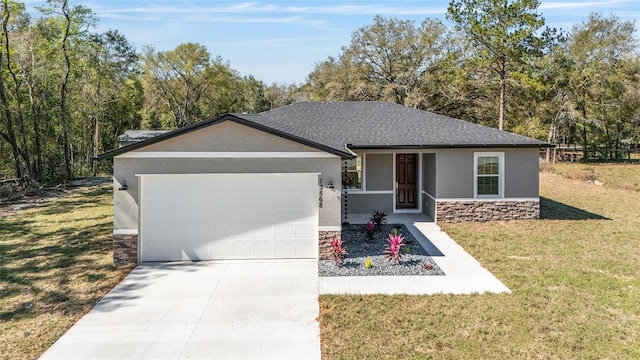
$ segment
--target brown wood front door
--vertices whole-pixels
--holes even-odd
[[[396,154],[396,208],[400,209],[413,208],[417,208],[417,154]]]

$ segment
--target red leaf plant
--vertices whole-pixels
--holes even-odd
[[[348,253],[345,247],[344,247],[342,239],[338,238],[334,238],[331,243],[332,249],[332,254],[336,267],[339,267],[345,255],[348,255]]]
[[[365,225],[364,226],[364,231],[368,240],[371,241],[373,241],[374,236],[376,229],[376,228],[375,224],[370,221]]]
[[[398,264],[402,255],[402,249],[405,245],[403,236],[396,233],[391,233],[393,234],[389,234],[388,244],[385,248],[384,253],[385,258],[390,261],[394,260],[396,264]]]

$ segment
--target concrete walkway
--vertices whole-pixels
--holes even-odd
[[[40,359],[294,359],[321,359],[319,329],[316,319],[319,315],[317,261],[230,262],[169,263],[138,266],[117,286],[50,348]]]
[[[509,289],[445,233],[435,223],[413,215],[403,215],[388,218],[390,223],[403,223],[426,250],[431,257],[445,273],[445,276],[373,276],[351,277],[319,277],[319,294],[404,294],[417,295],[450,294],[495,293],[510,293]],[[352,218],[359,219],[356,215]]]

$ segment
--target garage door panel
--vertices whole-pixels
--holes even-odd
[[[187,210],[189,207],[189,199],[183,194],[165,193],[164,197],[165,199],[167,208],[176,210],[181,209]]]
[[[251,258],[253,254],[252,253],[252,244],[247,241],[237,241],[231,243],[231,254],[230,258]]]
[[[186,186],[187,193],[211,193],[211,186],[210,182],[206,178],[198,177],[193,177],[193,179],[189,179],[188,186]]]
[[[292,239],[290,240],[276,240],[275,243],[275,252],[276,256],[283,257],[294,257],[295,253],[295,246],[296,241]]]
[[[183,257],[179,260],[207,260],[212,258],[210,252],[210,248],[209,244],[198,241],[193,241],[186,244],[186,246],[182,248]]]
[[[195,259],[190,259],[184,251],[183,249],[187,248],[190,245],[186,244],[181,244],[181,246],[177,246],[176,244],[172,244],[171,246],[167,246],[166,256],[164,260],[163,259],[159,259],[149,260],[150,261],[166,261],[167,258],[174,260],[174,261],[179,260],[197,260]]]
[[[210,209],[212,201],[212,195],[205,193],[201,193],[191,193],[187,195],[187,209]]]
[[[209,225],[210,219],[210,212],[206,209],[191,209],[187,214],[187,219],[186,223],[190,225],[196,226],[203,225]]]
[[[222,224],[218,224],[220,225],[209,226],[209,232],[210,240],[214,241],[220,239],[231,239],[237,234],[237,230],[232,227],[226,226]]]
[[[169,239],[169,237],[166,229],[163,228],[149,227],[144,231],[144,235],[147,236],[151,238],[158,239],[158,241],[163,242],[167,242]]]
[[[222,175],[175,175],[143,176],[142,182],[141,217],[141,261],[229,259],[313,258],[317,257],[317,234],[318,210],[317,175],[265,174],[226,174]],[[155,232],[148,231],[152,227],[157,228]]]
[[[309,226],[305,225],[294,225],[295,237],[296,238],[312,238],[314,234],[312,230]]]
[[[147,261],[163,261],[169,257],[167,250],[167,244],[165,241],[164,243],[154,244],[151,246],[145,246],[143,243],[141,246],[141,250],[145,255]]]
[[[179,243],[187,241],[188,238],[186,234],[187,234],[189,227],[181,225],[177,225],[173,226],[167,226],[166,231],[167,241],[174,243]]]
[[[204,243],[208,242],[209,238],[209,228],[205,226],[192,226],[188,228],[187,233],[187,238],[193,242],[204,242]]]
[[[255,242],[253,248],[253,252],[252,257],[262,258],[266,258],[272,256],[273,252],[272,247],[273,247],[272,242],[268,242],[264,241],[262,242]]]
[[[190,217],[188,210],[180,209],[172,209],[172,211],[167,211],[165,221],[167,226],[172,226],[170,227],[176,226],[187,225],[189,221]]]
[[[220,210],[210,209],[209,212],[210,221],[209,222],[212,226],[219,225],[224,225],[232,223],[234,218],[238,216],[227,210]],[[211,206],[218,206],[217,203],[212,203]]]
[[[150,209],[145,211],[143,218],[141,220],[141,224],[142,228],[146,230],[151,227],[156,227],[156,224],[166,223],[168,216],[168,212],[169,211],[165,210]]]
[[[158,209],[162,210],[166,209],[170,206],[167,202],[167,198],[166,197],[158,196],[152,196],[148,197],[148,201],[145,203],[146,209],[151,210],[158,210]]]
[[[295,230],[293,226],[291,225],[279,225],[277,226],[276,227],[276,237],[279,238],[293,238],[295,235]]]
[[[219,239],[210,243],[210,250],[212,255],[211,259],[224,259],[226,255],[230,253],[230,249],[231,241],[228,239]]]
[[[169,189],[168,183],[166,178],[156,178],[152,179],[143,179],[143,193],[166,193]]]
[[[258,228],[253,231],[253,238],[256,239],[270,239],[274,238],[274,231],[273,227],[266,224],[261,227]]]

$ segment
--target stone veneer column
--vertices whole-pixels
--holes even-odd
[[[114,264],[120,265],[137,264],[138,256],[138,234],[113,234],[113,258]]]
[[[524,200],[520,201],[498,200],[494,201],[488,200],[481,200],[477,201],[437,201],[436,206],[437,222],[489,221],[512,220],[537,219],[540,217],[540,202],[535,200]]]
[[[341,231],[319,231],[319,260],[327,260],[332,259],[332,248],[331,243],[334,238],[341,238]]]

